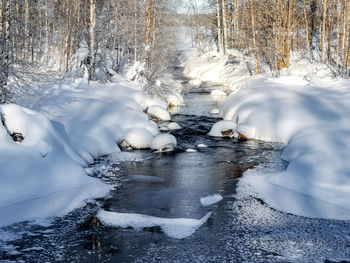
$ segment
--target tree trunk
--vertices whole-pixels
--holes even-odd
[[[323,63],[324,59],[324,48],[326,28],[326,23],[327,5],[327,0],[323,0],[323,8],[322,23],[322,27],[320,43],[321,63]]]
[[[343,63],[342,76],[344,79],[347,70],[349,57],[349,39],[350,21],[350,3],[347,3],[346,11],[346,15],[344,20],[345,36],[344,46],[343,57]]]
[[[25,17],[24,34],[24,60],[27,61],[28,61],[29,47],[29,5],[28,0],[24,0],[24,7]]]
[[[341,33],[341,27],[340,29],[341,21],[341,11],[343,7],[343,3],[340,7],[341,2],[339,1],[341,0],[337,0],[337,3],[336,7],[338,8],[337,17],[337,34],[336,51],[335,57],[336,61],[336,65],[338,69],[339,65],[339,48],[341,37],[340,39]]]
[[[134,62],[138,61],[137,60],[137,0],[134,0]]]
[[[95,37],[96,17],[96,0],[90,0],[90,25],[89,29],[90,33],[90,74],[90,80],[95,80],[95,58],[96,52],[95,41]]]
[[[219,53],[223,53],[223,47],[222,34],[221,17],[220,12],[221,14],[220,5],[220,0],[216,0],[217,17],[218,37],[218,45]]]
[[[310,48],[309,31],[309,27],[308,16],[306,6],[306,0],[303,0],[304,8],[304,18],[306,33],[306,45],[308,53],[310,54]]]
[[[258,74],[259,74],[258,56],[258,53],[256,40],[255,23],[255,13],[254,0],[250,0],[251,19],[252,26],[252,30],[253,46],[254,50],[255,68],[255,73]]]
[[[224,41],[224,53],[225,55],[228,50],[228,38],[227,21],[227,16],[226,5],[225,0],[222,0],[222,11],[223,25]]]
[[[145,1],[146,19],[145,38],[146,53],[146,64],[149,70],[150,68],[151,70],[151,63],[149,55],[150,51],[151,31],[151,18],[152,8],[152,4],[151,0],[147,0]]]

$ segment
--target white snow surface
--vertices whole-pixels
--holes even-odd
[[[205,197],[201,198],[200,197],[200,201],[202,205],[203,206],[209,206],[219,202],[224,198],[219,194],[213,194]]]
[[[170,134],[164,133],[165,134],[161,134],[154,137],[151,143],[151,148],[152,150],[165,151],[171,151],[177,146],[177,142],[176,137]]]
[[[76,83],[66,79],[42,86],[36,88],[35,98],[28,96],[18,103],[22,106],[8,104],[0,106],[0,110],[5,120],[5,126],[0,121],[0,164],[1,168],[0,179],[0,226],[8,225],[16,222],[63,215],[80,206],[84,205],[85,200],[106,195],[111,188],[100,180],[87,175],[90,170],[85,168],[97,158],[101,156],[120,152],[118,145],[125,139],[129,139],[135,130],[142,134],[142,147],[150,147],[153,137],[159,134],[158,126],[142,111],[154,104],[154,100],[148,95],[141,91],[141,86],[130,83],[126,84],[122,77],[114,77],[115,83],[101,84],[94,82],[87,83],[83,81]],[[13,141],[9,134],[14,132],[22,133],[24,139],[21,143]],[[134,144],[139,138],[134,138],[130,140]],[[168,104],[158,100],[158,104]],[[144,137],[148,139],[143,141]]]
[[[163,218],[133,213],[125,213],[111,212],[103,210],[100,210],[96,216],[102,221],[102,223],[108,226],[126,228],[131,227],[137,230],[141,230],[146,227],[152,227],[159,226],[166,235],[172,238],[181,239],[186,238],[194,234],[197,229],[205,223],[212,213],[208,212],[205,216],[200,219],[182,218]]]
[[[218,137],[224,137],[229,135],[223,135],[222,132],[228,131],[230,130],[235,131],[237,125],[232,121],[230,120],[223,120],[216,122],[212,127],[209,133],[208,134],[209,136]]]
[[[310,63],[307,59],[303,59],[298,53],[293,53],[291,57],[291,66],[287,71],[281,72],[281,78],[271,78],[271,74],[264,69],[262,75],[250,76],[247,71],[247,65],[253,61],[244,57],[237,51],[229,51],[230,57],[220,55],[215,52],[209,52],[200,57],[192,56],[184,64],[186,76],[202,81],[214,82],[231,88],[233,92],[223,103],[219,115],[225,120],[233,123],[217,122],[210,133],[220,135],[223,125],[229,124],[235,128],[235,133],[240,133],[251,139],[283,143],[285,147],[281,155],[282,159],[288,162],[288,168],[281,172],[258,172],[254,169],[246,172],[239,184],[239,191],[248,191],[259,196],[272,206],[286,212],[309,217],[336,219],[350,219],[350,136],[350,81],[337,79],[333,75],[331,69],[326,65],[318,63]]]
[[[286,145],[282,153],[281,158],[289,163],[287,170],[273,174],[257,175],[252,172],[246,173],[240,184],[246,184],[269,204],[283,211],[310,217],[345,219],[350,219],[350,162],[350,121],[348,117],[350,113],[350,81],[342,80],[333,83],[332,87],[325,87],[314,85],[309,86],[293,84],[289,80],[283,83],[282,81],[260,80],[250,84],[249,89],[243,90],[228,97],[222,106],[220,113],[223,118],[237,123],[236,131],[252,139],[276,142],[280,142]]]
[[[162,107],[157,105],[153,105],[148,108],[147,113],[150,115],[152,115],[160,119],[161,120],[165,121],[169,121],[171,119],[170,115],[168,111]]]
[[[179,124],[175,122],[172,122],[168,124],[167,128],[170,130],[178,130],[183,128],[179,125]]]
[[[211,96],[227,96],[227,95],[224,91],[220,90],[214,90],[211,92]]]
[[[129,130],[128,131],[124,138],[125,142],[133,148],[136,149],[143,149],[150,148],[152,140],[153,140],[153,134],[149,131],[145,129],[141,128],[133,128]]]

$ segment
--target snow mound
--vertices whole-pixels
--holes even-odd
[[[167,101],[169,106],[184,106],[185,104],[183,97],[178,91],[173,90],[169,90],[165,95],[166,101]]]
[[[217,137],[221,137],[228,136],[232,135],[235,130],[237,126],[233,121],[227,120],[223,120],[216,123],[215,123],[208,134],[210,136]]]
[[[280,210],[310,217],[349,219],[350,203],[350,179],[349,175],[350,167],[348,160],[350,159],[350,123],[348,118],[350,110],[350,82],[346,80],[333,82],[332,89],[314,85],[307,86],[286,84],[281,87],[282,83],[273,81],[261,80],[250,84],[249,89],[243,90],[228,97],[222,106],[220,114],[226,119],[237,123],[237,131],[249,138],[282,143],[286,145],[280,158],[290,163],[285,171],[265,174],[260,176],[252,176],[247,172],[243,179],[241,184],[247,184],[252,191],[262,198],[270,205]],[[282,196],[288,191],[288,196],[294,196],[289,200]],[[333,210],[342,211],[337,213]]]
[[[195,86],[200,86],[202,84],[201,80],[197,79],[191,79],[189,83],[190,85]]]
[[[133,213],[127,213],[109,212],[104,210],[100,210],[97,215],[97,216],[102,223],[108,226],[126,228],[130,227],[139,230],[146,228],[159,226],[166,235],[172,238],[181,239],[186,238],[194,234],[196,230],[206,222],[211,215],[211,212],[207,213],[204,217],[200,219],[180,218],[163,218]]]
[[[219,194],[212,194],[214,195],[205,196],[207,197],[200,198],[200,203],[201,201],[202,206],[204,206],[204,207],[212,205],[221,201],[224,198]]]
[[[150,148],[153,137],[153,134],[146,129],[138,128],[133,128],[128,130],[124,138],[124,140],[128,146],[130,146],[135,149],[143,149]]]
[[[175,122],[172,122],[168,124],[167,128],[170,130],[178,130],[183,128],[179,125],[179,124]]]
[[[205,144],[198,144],[197,147],[200,148],[206,148],[209,147]]]
[[[151,97],[147,99],[147,106],[149,107],[154,106],[158,106],[166,110],[168,109],[168,104],[164,100],[157,98],[156,98]]]
[[[161,134],[154,137],[151,143],[151,148],[152,150],[165,151],[172,151],[177,145],[177,141],[175,137],[173,135],[169,134]]]
[[[224,91],[220,90],[214,90],[211,92],[211,96],[227,96],[227,95]]]
[[[153,105],[148,108],[147,113],[153,117],[153,118],[165,121],[169,121],[171,119],[168,111],[162,107],[157,105]]]
[[[210,114],[214,114],[212,115],[216,114],[219,114],[219,108],[218,110],[217,108],[212,110],[211,109]]]
[[[164,182],[164,179],[160,178],[160,177],[144,175],[132,175],[128,177],[131,181],[147,183],[159,183]]]
[[[80,156],[64,134],[60,134],[52,122],[44,114],[12,104],[0,105],[0,111],[4,118],[6,127],[0,121],[0,165],[1,169],[0,178],[0,214],[0,226],[6,225],[23,220],[37,219],[48,215],[52,216],[64,214],[81,205],[86,198],[102,196],[106,194],[110,188],[99,180],[87,176],[83,167],[87,164]],[[9,135],[8,133],[17,132],[23,134],[24,140],[20,143],[15,143]],[[48,205],[44,205],[46,201]]]
[[[187,151],[185,152],[192,153],[197,152],[197,150],[190,148],[189,148],[185,150]]]

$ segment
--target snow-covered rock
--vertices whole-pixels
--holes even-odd
[[[224,91],[220,90],[214,90],[211,92],[211,96],[227,96],[227,95]]]
[[[175,137],[173,135],[169,134],[161,134],[154,137],[151,143],[151,148],[152,150],[165,151],[171,151],[177,146],[177,142]]]
[[[153,118],[165,121],[169,121],[171,119],[168,111],[162,107],[157,105],[153,105],[148,108],[147,113]]]
[[[200,219],[180,218],[163,218],[145,215],[141,214],[129,213],[125,213],[111,212],[103,210],[100,210],[97,215],[98,219],[105,225],[113,227],[117,227],[126,228],[130,227],[135,229],[140,230],[147,227],[154,227],[159,226],[166,235],[172,238],[181,239],[186,238],[194,234],[196,230],[206,222],[211,215],[211,212],[207,213],[205,216]]]
[[[183,128],[179,125],[179,124],[175,122],[172,122],[168,124],[167,128],[170,130],[178,130]]]
[[[237,126],[233,121],[227,120],[223,120],[214,124],[209,133],[207,134],[210,136],[216,137],[220,137],[229,136],[233,134]]]
[[[126,144],[135,149],[143,149],[150,148],[153,138],[153,134],[146,129],[140,128],[132,128],[127,131],[124,140]]]

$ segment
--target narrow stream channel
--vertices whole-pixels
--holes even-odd
[[[90,203],[64,217],[42,222],[28,222],[16,224],[0,230],[19,235],[19,238],[8,242],[0,250],[0,261],[27,262],[346,262],[350,257],[350,223],[345,221],[310,219],[286,214],[270,208],[260,199],[247,195],[237,195],[237,184],[244,171],[262,164],[266,166],[279,167],[286,165],[278,160],[279,149],[274,144],[252,141],[241,141],[225,138],[214,138],[206,135],[217,119],[210,115],[211,110],[218,107],[220,102],[212,98],[208,92],[215,87],[203,86],[184,96],[188,106],[175,110],[171,121],[176,121],[183,129],[170,132],[178,139],[178,146],[174,152],[154,154],[149,151],[136,151],[124,154],[124,161],[113,157],[107,157],[100,160],[98,177],[107,182],[116,185],[110,196]],[[127,213],[137,213],[168,218],[176,218],[183,217],[199,219],[209,212],[213,212],[208,221],[191,236],[184,239],[175,239],[167,236],[157,227],[141,230],[114,228],[101,225],[95,217],[97,211],[102,208],[106,210]],[[202,207],[199,198],[216,193],[223,196],[223,201],[208,207]],[[134,175],[147,175],[162,178],[157,182],[143,182],[135,179]],[[204,144],[208,147],[198,148],[198,144]],[[195,149],[195,152],[186,152],[187,149]]]

